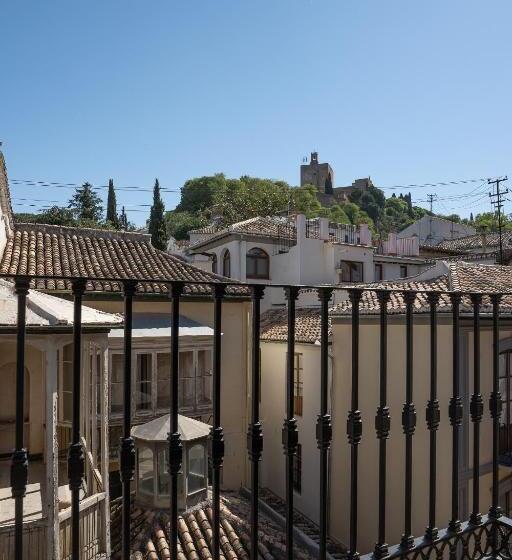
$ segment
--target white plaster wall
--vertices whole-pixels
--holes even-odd
[[[407,227],[398,234],[398,238],[406,238],[416,234],[420,240],[420,244],[425,242],[430,233],[430,229],[432,226],[432,238],[434,244],[446,239],[453,239],[475,234],[476,230],[472,227],[464,224],[456,223],[452,223],[448,221],[434,218],[430,221],[430,217],[426,216]]]
[[[363,263],[363,282],[370,282],[374,280],[373,249],[369,247],[335,244],[334,246],[334,269],[338,268],[340,261],[355,261]],[[339,276],[336,272],[336,283],[339,283]]]
[[[401,263],[382,262],[377,261],[373,264],[382,264],[383,274],[383,280],[393,280],[401,278],[400,273],[400,269]],[[430,264],[422,265],[403,263],[407,268],[407,276],[414,276],[418,274],[426,268],[431,266]],[[372,266],[373,282],[375,279],[375,266]]]

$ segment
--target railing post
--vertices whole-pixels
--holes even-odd
[[[404,533],[401,540],[401,547],[406,550],[412,548],[414,541],[412,533],[412,498],[413,436],[415,432],[416,422],[416,415],[415,406],[413,402],[413,307],[416,297],[416,293],[412,291],[408,291],[403,293],[406,306],[406,401],[403,408],[402,419],[403,431],[405,435],[405,479],[404,510]]]
[[[132,361],[132,333],[133,311],[133,299],[136,289],[136,281],[127,281],[123,283],[124,303],[124,365],[123,402],[124,406],[123,423],[123,435],[120,440],[119,460],[120,470],[120,477],[122,485],[122,556],[124,560],[129,560],[130,554],[130,537],[131,533],[130,520],[130,509],[131,505],[130,494],[130,487],[135,468],[135,448],[131,432],[132,385],[131,381]]]
[[[377,296],[380,308],[380,365],[379,394],[380,392],[379,405],[375,418],[375,428],[377,437],[379,441],[379,488],[378,492],[379,496],[378,511],[378,537],[374,552],[375,557],[379,559],[384,558],[388,555],[388,546],[386,542],[386,479],[387,467],[386,462],[387,440],[389,438],[391,423],[389,408],[387,404],[387,306],[390,299],[390,293],[386,291],[378,291]]]
[[[26,300],[29,289],[29,279],[25,277],[16,277],[15,282],[15,292],[17,296],[17,335],[16,358],[16,401],[15,448],[12,455],[11,468],[11,490],[15,503],[15,535],[14,552],[16,560],[23,560],[23,500],[26,494],[26,489],[28,478],[28,455],[24,443],[25,361],[26,310]]]
[[[81,381],[81,340],[82,328],[81,321],[83,296],[86,286],[86,279],[81,278],[73,280],[72,287],[74,299],[73,342],[73,365],[72,408],[72,435],[68,458],[68,472],[69,486],[71,493],[71,529],[72,551],[71,556],[72,560],[79,560],[80,554],[80,514],[79,510],[80,492],[83,483],[84,471],[84,451],[80,436],[80,411],[81,397],[80,393]]]
[[[295,286],[288,286],[285,290],[288,308],[287,360],[286,383],[286,417],[283,425],[282,434],[282,441],[285,455],[286,517],[286,556],[287,560],[293,560],[293,511],[294,507],[293,492],[293,458],[296,454],[298,443],[298,434],[296,420],[294,417],[294,365],[295,343],[295,305],[299,292],[299,288]]]
[[[214,298],[214,332],[213,351],[214,355],[213,370],[213,424],[210,436],[210,456],[212,467],[212,510],[213,514],[212,523],[212,552],[213,560],[220,560],[220,476],[223,463],[224,453],[224,439],[223,430],[221,426],[221,355],[222,302],[225,292],[225,285],[218,283],[213,286]]]
[[[349,297],[352,307],[352,349],[351,360],[352,364],[351,387],[351,409],[349,412],[347,422],[347,431],[348,441],[351,447],[350,503],[350,529],[348,559],[355,560],[360,556],[357,550],[358,524],[358,447],[362,438],[362,421],[359,406],[359,318],[359,306],[362,295],[362,291],[358,289],[353,289],[349,291]]]
[[[463,406],[460,391],[460,311],[461,293],[451,293],[450,296],[452,306],[452,382],[453,394],[449,406],[449,417],[452,428],[452,496],[451,517],[448,528],[451,532],[459,532],[461,528],[461,524],[459,518],[459,450],[460,428],[462,424],[463,416]]]
[[[490,411],[493,422],[493,432],[492,481],[492,503],[489,513],[490,517],[497,520],[501,515],[501,509],[499,505],[499,425],[502,409],[502,401],[499,389],[499,307],[501,296],[497,294],[492,294],[491,298],[493,313],[492,327],[493,333],[493,388],[489,403]]]
[[[318,293],[321,306],[321,332],[320,341],[321,349],[320,378],[321,382],[320,395],[320,413],[317,418],[316,435],[318,448],[320,453],[320,531],[319,556],[320,560],[325,560],[327,551],[327,536],[328,502],[327,498],[328,490],[328,455],[331,444],[332,436],[332,432],[331,415],[329,414],[328,401],[329,371],[328,365],[329,333],[329,302],[332,296],[333,288],[319,288]]]
[[[439,300],[439,293],[431,292],[427,295],[430,306],[430,397],[426,409],[426,421],[430,436],[429,451],[429,507],[428,524],[425,534],[426,539],[432,541],[436,539],[438,535],[438,530],[436,526],[436,504],[437,476],[437,432],[440,422],[440,411],[437,396],[437,307]]]
[[[264,286],[254,285],[252,289],[252,357],[251,422],[248,429],[247,438],[247,445],[249,457],[251,464],[251,547],[250,554],[251,560],[258,560],[258,530],[259,526],[258,519],[259,481],[259,463],[261,459],[263,447],[263,439],[262,428],[259,416],[259,402],[261,385],[260,356],[260,305],[264,292]]]
[[[473,491],[473,504],[469,522],[474,525],[478,525],[482,523],[482,517],[480,511],[479,495],[480,491],[480,424],[483,418],[484,408],[483,398],[481,394],[480,375],[480,308],[483,297],[479,294],[472,294],[471,297],[473,307],[473,393],[471,399],[470,408],[471,420],[473,424],[473,477],[472,481]]]
[[[168,433],[169,455],[169,473],[171,478],[170,509],[171,513],[170,520],[171,544],[171,560],[178,560],[178,480],[182,465],[182,444],[179,429],[178,415],[179,411],[179,326],[180,298],[183,292],[183,283],[179,282],[174,282],[171,286],[172,307],[171,318],[171,352],[170,417],[170,432]]]

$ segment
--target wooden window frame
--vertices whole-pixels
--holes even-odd
[[[384,279],[383,270],[383,264],[381,263],[376,263],[374,264],[375,270],[374,276],[375,276],[374,280],[377,282],[381,281]],[[378,276],[380,277],[377,277],[377,270],[381,271],[380,272]]]
[[[353,283],[364,282],[364,263],[361,261],[341,260],[339,266],[341,271],[340,276],[340,282],[347,283]],[[360,279],[354,279],[354,269],[351,265],[356,265],[360,266]],[[343,278],[343,264],[348,265],[348,269],[350,278],[349,280]]]
[[[263,249],[259,247],[252,247],[246,254],[246,279],[270,279],[270,258],[267,252]],[[249,272],[249,264],[251,261],[251,268],[254,267],[254,271]],[[262,272],[259,270],[261,263],[264,263]]]

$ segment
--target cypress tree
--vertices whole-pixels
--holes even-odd
[[[109,179],[108,192],[107,204],[106,221],[111,223],[116,229],[119,229],[119,219],[117,214],[117,210],[116,197],[114,186],[113,179]]]
[[[161,197],[159,182],[156,178],[153,193],[153,204],[151,208],[148,228],[151,238],[152,245],[156,248],[165,251],[167,238],[164,216],[165,207]]]
[[[128,220],[124,205],[123,207],[122,205],[122,210],[120,215],[119,218],[119,228],[126,231],[128,228]]]

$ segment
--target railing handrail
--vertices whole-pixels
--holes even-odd
[[[79,511],[82,512],[98,504],[105,499],[106,494],[104,491],[95,494],[84,499],[80,501]],[[72,510],[71,506],[59,512],[58,514],[59,524],[71,518]]]
[[[0,279],[25,279],[29,281],[36,280],[56,280],[72,282],[76,281],[117,283],[121,284],[130,283],[156,283],[172,285],[183,285],[215,287],[221,285],[229,287],[248,288],[259,286],[266,288],[278,288],[285,289],[291,287],[301,290],[319,290],[327,287],[337,291],[348,291],[401,293],[412,292],[419,294],[451,294],[491,296],[512,296],[512,291],[497,290],[493,291],[463,290],[431,290],[416,288],[383,287],[381,283],[375,286],[371,283],[339,284],[315,284],[281,283],[262,282],[254,283],[221,278],[217,281],[182,280],[153,277],[149,278],[127,277],[73,276],[51,275],[31,275],[15,273],[0,273]],[[411,281],[429,281],[428,279],[420,280],[414,277],[393,280],[397,283]],[[94,293],[117,293],[110,290],[95,290]],[[45,288],[30,288],[39,291],[45,291]],[[230,297],[229,291],[224,297]],[[134,293],[134,297],[141,294]]]

